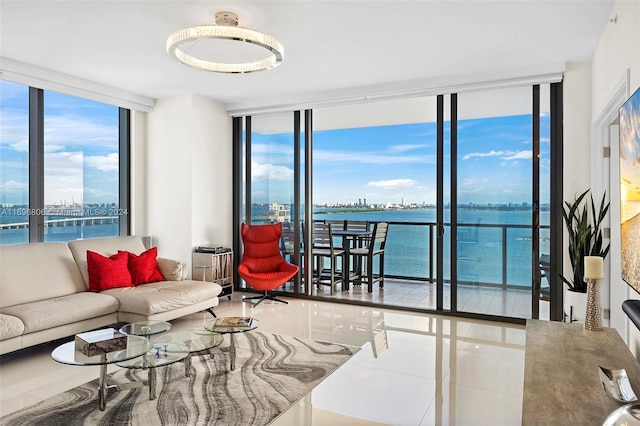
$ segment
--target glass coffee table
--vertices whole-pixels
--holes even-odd
[[[131,359],[115,362],[120,367],[131,369],[146,369],[148,375],[146,381],[136,382],[137,386],[148,386],[149,390],[149,399],[152,400],[156,398],[156,368],[172,364],[183,360],[189,356],[190,352],[184,344],[174,343],[156,343],[149,343],[149,350],[140,356]]]
[[[132,335],[141,336],[149,338],[150,336],[158,334],[163,333],[171,329],[171,323],[164,321],[141,321],[129,323],[123,326],[119,329],[120,333],[128,335]]]
[[[230,364],[230,368],[232,371],[235,370],[236,353],[235,334],[240,333],[246,332],[254,330],[258,328],[260,323],[256,318],[252,318],[250,326],[246,326],[230,327],[229,326],[217,327],[215,326],[216,320],[213,320],[207,323],[204,328],[211,332],[223,334],[229,334],[230,338],[230,348],[229,352]]]
[[[93,356],[87,356],[76,350],[74,341],[63,344],[54,349],[51,355],[54,360],[60,363],[64,364],[80,366],[88,366],[95,365],[100,366],[99,380],[98,385],[98,406],[101,411],[104,411],[106,406],[106,397],[109,389],[121,390],[128,389],[130,384],[121,384],[107,385],[107,368],[108,364],[123,362],[132,359],[137,358],[148,352],[150,347],[148,339],[140,336],[129,335],[127,338],[127,348],[123,350],[101,354]]]
[[[220,345],[223,341],[223,335],[209,331],[203,328],[190,331],[174,332],[165,334],[154,339],[154,345],[161,345],[165,343],[176,343],[184,345],[187,349],[189,353],[185,359],[185,376],[190,376],[192,354],[198,354],[206,351],[210,353],[210,357],[213,358],[213,354],[212,349]]]

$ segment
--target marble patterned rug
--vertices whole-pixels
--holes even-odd
[[[186,378],[182,361],[157,370],[157,399],[149,400],[147,387],[109,393],[106,410],[100,412],[97,407],[97,380],[85,384],[0,418],[0,425],[146,425],[265,425],[296,403],[360,349],[355,347],[252,331],[236,335],[237,354],[235,371],[229,371],[228,336],[212,359],[207,355],[193,356],[192,361],[192,376]],[[109,375],[109,383],[121,383],[146,379],[146,371],[121,369]],[[98,375],[98,367],[76,367],[81,368],[95,368]]]

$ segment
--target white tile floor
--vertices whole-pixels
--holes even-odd
[[[217,315],[251,315],[260,319],[262,331],[360,346],[361,350],[295,406],[275,420],[274,425],[366,425],[378,424],[411,425],[519,425],[521,419],[525,334],[524,326],[430,315],[423,315],[290,298],[288,305],[267,301],[255,308],[241,301],[241,294],[236,293],[230,302],[225,299],[216,310]],[[6,414],[98,377],[98,367],[77,367],[58,364],[49,357],[54,345],[43,346],[0,357],[0,415]],[[199,313],[172,322],[174,331],[195,328],[210,318],[208,314]]]

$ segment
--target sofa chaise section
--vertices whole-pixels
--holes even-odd
[[[215,307],[219,304],[218,296],[222,289],[220,285],[208,282],[185,280],[186,270],[186,264],[165,259],[158,259],[160,269],[166,280],[170,274],[171,280],[143,284],[133,287],[125,287],[106,290],[100,293],[113,297],[119,301],[118,316],[118,321],[132,322],[146,320],[169,320]],[[110,256],[120,251],[126,251],[139,255],[146,250],[141,237],[133,236],[99,238],[73,241],[68,243],[85,283],[88,289],[89,277],[87,263],[87,249],[105,256]],[[169,268],[172,264],[177,268],[174,272]]]

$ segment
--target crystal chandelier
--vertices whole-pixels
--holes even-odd
[[[169,36],[166,45],[167,53],[181,62],[192,67],[202,70],[225,73],[249,73],[274,68],[282,62],[284,57],[284,49],[281,43],[273,37],[267,34],[251,29],[238,26],[238,16],[231,12],[218,12],[215,16],[215,25],[201,25],[180,29]],[[193,42],[210,39],[228,40],[256,45],[268,51],[268,56],[261,59],[244,62],[234,62],[216,61],[203,58],[187,53],[189,49],[193,46]]]

